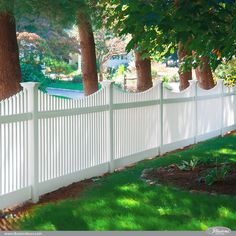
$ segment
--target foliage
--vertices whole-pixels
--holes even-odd
[[[26,31],[27,32],[36,34],[47,43],[47,46],[50,51],[52,57],[58,60],[62,60],[67,61],[69,60],[69,53],[78,53],[79,47],[78,39],[67,32],[69,31],[64,30],[62,25],[55,24],[50,18],[46,17],[39,17],[36,15],[28,14],[24,14],[24,16],[18,17],[17,26],[17,31],[21,33]]]
[[[46,55],[51,55],[50,50],[48,47],[47,42],[42,38],[38,35],[34,33],[25,32],[21,32],[17,34],[17,38],[19,49],[20,56],[20,60],[26,63],[30,62],[39,63],[41,62],[43,56],[44,57]]]
[[[72,66],[65,62],[61,60],[58,60],[54,58],[44,57],[46,58],[43,58],[42,62],[45,63],[46,67],[49,67],[50,73],[60,73],[69,74],[76,70],[76,67]]]
[[[103,74],[105,74],[104,67],[105,63],[114,55],[124,54],[125,52],[126,42],[126,38],[124,37],[117,37],[111,33],[113,32],[107,29],[103,27],[104,28],[99,29],[94,32],[94,34],[96,45],[96,52],[99,72],[103,78]]]
[[[181,163],[182,164],[177,165],[177,166],[180,170],[189,171],[189,170],[193,171],[196,167],[200,165],[200,161],[198,159],[194,158],[188,161],[183,160]]]
[[[235,56],[232,60],[223,63],[218,66],[215,72],[216,77],[220,79],[224,79],[226,87],[227,86],[232,87],[236,85],[236,59]]]
[[[214,184],[214,183],[225,179],[225,178],[229,173],[231,169],[229,166],[225,165],[224,165],[220,167],[216,166],[215,168],[208,169],[204,175],[203,179],[204,179],[207,185],[211,185]]]
[[[32,81],[35,82],[39,82],[40,84],[40,89],[45,90],[48,82],[49,80],[49,78],[44,75],[41,70],[41,66],[38,64],[31,63],[27,63],[21,62],[20,66],[21,66],[22,83],[23,82],[28,82]]]
[[[177,1],[155,0],[156,1],[132,0],[121,1],[115,0],[109,0],[109,4],[104,0],[105,15],[110,20],[107,20],[108,24],[120,35],[133,35],[127,47],[128,51],[136,48],[144,53],[144,57],[150,56],[154,58],[160,58],[171,54],[176,50],[178,42],[182,42],[190,53],[190,56],[185,58],[186,60],[183,66],[183,71],[189,66],[196,67],[200,62],[198,57],[205,55],[209,57],[213,69],[215,69],[220,62],[222,58],[230,58],[236,54],[235,48],[236,30],[236,2],[231,0],[211,1],[206,0],[192,1],[181,0]],[[195,53],[191,55],[193,50]]]
[[[74,75],[73,78],[72,82],[75,83],[82,83],[83,82],[82,75]]]

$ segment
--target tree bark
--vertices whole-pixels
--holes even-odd
[[[101,83],[104,79],[104,66],[103,61],[100,65],[99,72],[100,70],[100,75],[99,80]]]
[[[214,83],[212,71],[210,67],[209,60],[207,56],[202,56],[204,57],[200,57],[201,65],[198,66],[195,70],[196,77],[199,83],[199,86],[204,89],[210,89],[214,87],[215,85]]]
[[[178,47],[178,51],[179,67],[179,71],[178,71],[180,79],[180,83],[179,87],[180,91],[184,90],[185,89],[189,86],[189,80],[193,79],[192,78],[192,69],[188,69],[187,71],[183,71],[183,69],[181,65],[184,60],[184,59],[188,54],[187,50],[185,49],[183,44],[181,43],[183,42],[179,42]]]
[[[144,91],[152,87],[153,85],[152,81],[151,68],[151,62],[150,58],[148,58],[142,59],[142,55],[140,52],[136,51],[135,52],[135,63],[137,74],[137,91],[140,92]]]
[[[82,70],[84,89],[85,96],[87,96],[97,91],[98,89],[98,78],[96,64],[96,54],[94,37],[89,17],[85,12],[79,11],[77,15],[79,34],[80,38],[81,56]]]
[[[5,99],[19,92],[21,88],[20,84],[21,78],[21,74],[19,58],[19,53],[16,34],[16,27],[14,18],[11,14],[3,11],[0,15],[0,72],[0,100]]]

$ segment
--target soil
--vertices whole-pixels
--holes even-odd
[[[174,164],[166,167],[161,167],[157,169],[152,169],[149,171],[146,170],[145,174],[142,176],[150,183],[155,182],[159,184],[163,184],[177,187],[187,191],[196,192],[207,192],[213,194],[236,195],[236,164],[228,164],[231,168],[230,173],[224,178],[226,179],[213,183],[212,185],[208,185],[203,181],[199,181],[199,178],[202,176],[203,172],[210,168],[216,167],[216,165],[202,165],[197,167],[193,170],[181,170]]]

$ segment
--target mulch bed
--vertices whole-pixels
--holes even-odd
[[[157,169],[146,169],[142,175],[141,178],[146,180],[148,184],[163,184],[172,186],[177,187],[181,189],[193,192],[206,192],[214,194],[236,195],[236,164],[229,164],[231,168],[230,173],[224,178],[226,179],[213,183],[212,185],[208,185],[203,181],[199,181],[199,177],[202,176],[203,172],[210,168],[217,167],[214,165],[202,165],[197,167],[193,170],[181,170],[174,164],[166,167],[161,167]]]

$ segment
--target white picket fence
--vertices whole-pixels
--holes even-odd
[[[47,95],[38,90],[38,83],[22,83],[23,91],[10,98],[0,102],[0,209],[29,200],[38,202],[39,196],[80,180],[100,175],[109,171],[112,172],[116,168],[170,151],[217,136],[236,129],[236,88],[226,88],[221,79],[212,90],[203,90],[197,86],[196,82],[192,81],[190,87],[179,93],[175,93],[166,89],[161,82],[157,83],[149,90],[138,94],[127,93],[117,88],[107,81],[103,82],[102,89],[94,94],[83,99],[77,100],[62,99]]]

